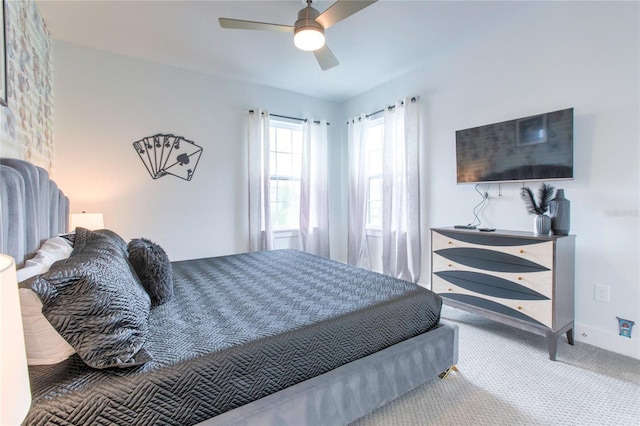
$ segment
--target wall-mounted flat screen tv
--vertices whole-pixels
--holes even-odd
[[[477,183],[573,179],[573,108],[557,111],[456,131],[456,147],[457,183]]]

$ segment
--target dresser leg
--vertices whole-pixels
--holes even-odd
[[[568,343],[571,345],[574,345],[573,330],[574,329],[568,329],[566,333]]]
[[[555,361],[556,359],[557,350],[558,336],[553,333],[547,333],[547,340],[549,356],[550,360]]]

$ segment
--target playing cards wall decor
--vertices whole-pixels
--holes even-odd
[[[185,180],[190,181],[194,175],[198,162],[204,149],[193,142],[182,137],[169,134],[157,134],[157,135],[146,137],[139,141],[134,142],[133,145],[140,159],[153,179],[159,178],[169,174]]]

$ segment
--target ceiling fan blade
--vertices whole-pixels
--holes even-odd
[[[314,55],[320,66],[323,71],[335,67],[340,63],[326,44],[318,50],[313,51]]]
[[[335,24],[341,21],[355,13],[376,2],[377,0],[370,1],[360,0],[356,1],[338,0],[316,18],[315,21],[319,23],[325,30]]]
[[[289,32],[293,32],[294,28],[293,26],[277,24],[252,21],[241,20],[226,18],[219,18],[219,23],[222,28],[233,29],[260,30],[272,31]]]

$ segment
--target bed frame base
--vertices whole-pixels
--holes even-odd
[[[200,426],[235,425],[331,425],[346,425],[367,414],[434,378],[454,370],[458,359],[458,326],[441,321],[440,326],[436,329],[335,369],[315,378],[302,382],[273,394],[200,423]]]

